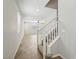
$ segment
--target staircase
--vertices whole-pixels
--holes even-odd
[[[51,8],[45,7],[49,1],[50,0],[17,0],[17,4],[22,14],[22,17],[27,24],[26,20],[29,19],[27,20],[31,20],[38,21],[35,23],[38,23],[38,28],[36,29],[38,29],[37,33],[37,37],[38,41],[37,39],[38,47],[40,51],[43,56],[43,59],[52,59],[51,56],[54,54],[51,53],[52,49],[51,51],[51,46],[53,46],[60,38],[60,32],[59,34],[60,30],[59,32],[60,29],[59,28],[58,15],[57,11],[58,13],[57,9],[53,9]],[[53,59],[58,59],[59,58],[60,59],[59,55],[58,57],[54,58]],[[40,24],[41,20],[42,22],[44,20],[43,24]]]
[[[54,19],[50,21],[45,25],[41,28],[38,29],[38,47],[40,51],[43,56],[43,59],[51,59],[53,58],[51,58],[53,54],[50,52],[52,52],[51,48],[60,38],[59,27],[58,29],[59,25],[57,24],[59,24],[57,19],[59,19],[57,17],[55,18]],[[60,57],[57,57],[53,59],[55,59]]]

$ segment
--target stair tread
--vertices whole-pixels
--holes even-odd
[[[62,56],[56,56],[58,57],[50,58],[52,57],[48,57],[45,59],[64,59],[60,57]]]

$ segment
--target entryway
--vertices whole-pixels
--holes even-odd
[[[37,35],[24,35],[24,37],[21,43],[19,48],[15,57],[15,59],[42,59],[42,56],[39,52],[37,48]]]

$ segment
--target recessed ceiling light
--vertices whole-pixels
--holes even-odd
[[[35,10],[38,12],[41,10],[37,9]]]

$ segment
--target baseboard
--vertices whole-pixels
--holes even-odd
[[[59,56],[60,56],[64,59],[66,59],[63,55],[59,54],[55,54],[57,55],[53,55],[52,58]]]
[[[19,39],[20,39],[20,40],[16,48],[15,54],[14,55],[14,59],[15,59],[15,57],[19,48],[19,47],[24,36],[24,32],[23,35],[21,35]]]
[[[38,51],[43,58],[43,55],[38,47]]]

